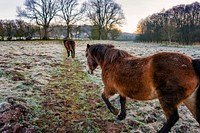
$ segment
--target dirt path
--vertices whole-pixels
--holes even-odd
[[[165,119],[157,100],[145,102],[133,101],[129,99],[127,106],[127,119],[121,122],[115,120],[115,117],[107,109],[101,98],[102,85],[101,78],[101,70],[99,69],[95,70],[95,75],[88,75],[85,71],[86,62],[85,59],[85,48],[87,43],[92,44],[98,42],[92,41],[79,41],[76,51],[77,55],[75,59],[66,58],[65,50],[61,42],[0,42],[1,47],[0,52],[0,99],[1,103],[0,108],[1,113],[0,118],[0,131],[10,131],[7,129],[12,129],[16,131],[44,132],[48,132],[52,133],[56,132],[60,133],[69,132],[104,132],[108,133],[112,132],[129,132],[133,133],[146,132],[156,132],[162,125]],[[146,56],[150,54],[162,51],[174,51],[184,53],[195,58],[200,58],[200,47],[172,47],[153,45],[146,45],[134,44],[131,42],[118,42],[104,41],[101,43],[108,43],[115,44],[118,48],[126,50],[131,53],[138,56]],[[179,110],[181,118],[173,128],[172,133],[178,132],[185,133],[191,132],[195,133],[199,133],[199,126],[184,106],[181,106]],[[118,109],[119,107],[118,96],[116,96],[111,100]],[[15,118],[11,117],[6,117],[13,113],[20,117]]]

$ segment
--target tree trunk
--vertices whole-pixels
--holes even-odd
[[[70,35],[70,27],[71,26],[67,25],[67,29],[66,38],[69,39]]]
[[[48,40],[49,39],[48,32],[48,26],[43,26],[44,32],[43,40]]]
[[[168,35],[168,41],[170,45],[171,43],[171,35],[169,29],[167,33]]]
[[[102,40],[101,33],[101,31],[99,31],[99,35],[98,40]]]

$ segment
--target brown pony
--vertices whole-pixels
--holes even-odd
[[[103,92],[102,97],[106,104],[108,108],[113,114],[118,115],[117,119],[121,120],[125,119],[126,115],[126,110],[125,106],[126,100],[126,96],[132,99],[141,100],[150,100],[158,98],[162,108],[165,114],[167,121],[159,131],[159,133],[165,133],[169,132],[171,128],[179,119],[179,115],[177,109],[180,104],[184,103],[194,116],[199,124],[200,122],[200,89],[199,85],[200,69],[200,60],[191,58],[185,55],[178,53],[165,52],[156,54],[143,58],[136,57],[129,54],[123,50],[115,49],[113,45],[105,45],[101,44],[89,45],[88,43],[86,51],[87,64],[89,68],[88,72],[92,74],[99,64],[102,70],[102,79],[105,87]],[[109,101],[109,97],[117,93],[118,93],[120,97],[121,110],[119,114],[117,109],[113,107]]]
[[[69,58],[70,55],[70,51],[71,53],[71,57],[74,58],[75,56],[75,49],[76,45],[75,41],[71,40],[64,40],[63,43],[64,41],[64,45],[67,51],[68,55]]]

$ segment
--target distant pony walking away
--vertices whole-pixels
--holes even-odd
[[[199,124],[200,122],[200,88],[199,84],[200,78],[200,59],[193,59],[185,55],[179,53],[165,52],[160,53],[156,54],[143,58],[133,56],[129,54],[125,51],[117,49],[112,45],[107,45],[99,44],[89,45],[88,43],[86,50],[86,56],[87,60],[88,72],[92,74],[99,64],[102,70],[102,78],[104,85],[104,92],[102,93],[102,97],[108,108],[113,114],[118,115],[117,118],[119,121],[125,119],[126,115],[126,96],[132,99],[141,100],[147,100],[158,99],[166,117],[166,121],[163,126],[158,132],[161,133],[166,133],[170,131],[170,130],[178,120],[179,116],[177,108],[182,103],[184,103],[194,116]],[[118,114],[118,110],[110,103],[109,98],[116,93],[118,93],[120,97],[121,110]]]
[[[71,52],[71,57],[74,58],[75,56],[75,49],[76,45],[75,41],[71,40],[64,40],[63,43],[64,41],[64,45],[67,51],[68,55],[69,58],[70,54]]]

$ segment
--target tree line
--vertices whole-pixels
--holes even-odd
[[[161,42],[166,41],[170,43],[173,42],[177,42],[179,43],[188,45],[196,42],[200,42],[200,3],[198,2],[194,2],[194,3],[186,5],[181,5],[175,6],[172,8],[168,10],[164,10],[158,13],[149,16],[144,19],[140,20],[141,21],[138,23],[137,32],[140,34],[136,37],[136,41],[153,42]]]
[[[17,7],[17,11],[18,17],[28,19],[35,23],[36,25],[42,29],[42,35],[43,35],[42,39],[49,39],[49,34],[51,25],[54,20],[60,20],[59,22],[63,23],[66,27],[66,38],[70,38],[74,27],[77,23],[77,22],[81,22],[85,24],[84,22],[88,23],[92,26],[91,31],[91,37],[94,39],[106,39],[110,38],[113,39],[119,36],[120,30],[118,29],[119,25],[123,23],[124,19],[124,15],[120,5],[115,2],[115,0],[89,0],[85,2],[80,5],[77,0],[25,0],[24,7],[25,8],[19,7]]]
[[[44,35],[42,27],[39,26],[33,23],[29,23],[24,21],[25,20],[17,19],[15,20],[0,20],[0,40],[24,40],[39,39],[43,39]],[[53,24],[48,28],[48,34],[51,39],[63,39],[66,35],[67,30],[65,25]],[[90,29],[91,31],[91,26],[85,25],[77,26],[79,25],[74,25],[72,31],[70,32],[74,34],[71,35],[71,37],[76,38],[91,38],[91,34]]]
[[[33,36],[35,33],[39,31],[39,27],[36,26],[26,22],[22,20],[0,20],[0,40],[5,40],[5,38],[6,37],[7,37],[6,39],[8,40],[12,40],[14,36],[16,39],[21,40],[25,38],[26,40],[30,40]]]

